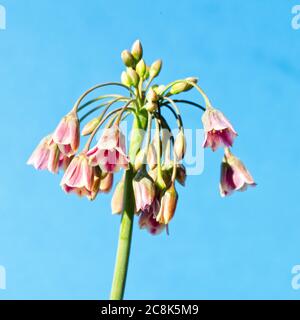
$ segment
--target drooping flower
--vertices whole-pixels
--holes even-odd
[[[57,173],[62,164],[60,162],[61,158],[61,154],[58,147],[54,142],[51,135],[49,135],[42,139],[30,157],[27,162],[28,165],[33,165],[35,169],[40,170],[48,170],[53,173]]]
[[[103,134],[97,143],[96,146],[89,150],[87,154],[90,162],[92,166],[99,165],[102,171],[107,172],[117,172],[122,167],[127,170],[129,164],[129,160],[126,154],[125,142],[125,138],[117,125],[112,126],[114,127],[104,129],[104,133]]]
[[[256,184],[253,178],[242,162],[236,157],[232,154],[228,148],[226,148],[224,157],[221,166],[220,190],[221,196],[223,197],[227,196],[231,194],[235,191],[245,191],[248,186],[255,186]]]
[[[223,114],[223,113],[218,110],[214,109],[210,107],[204,113],[202,117],[203,127],[204,125],[205,136],[204,140],[203,147],[210,147],[214,151],[221,146],[226,146],[224,147],[232,146],[234,140],[237,134],[232,125],[228,120]]]
[[[157,235],[159,234],[165,229],[166,225],[161,223],[157,222],[155,216],[150,212],[142,212],[139,218],[139,225],[141,229],[146,229],[153,235]]]
[[[158,201],[156,197],[156,190],[154,182],[145,170],[141,169],[136,175],[133,181],[133,187],[135,199],[135,204],[136,212],[152,212],[152,214],[156,214],[158,210],[159,206]]]
[[[70,113],[63,117],[55,130],[53,134],[53,140],[58,146],[60,150],[64,155],[69,156],[74,155],[77,151],[79,146],[80,138],[80,133],[79,122],[76,111],[71,111]]]
[[[75,193],[80,196],[92,197],[92,195],[94,184],[94,175],[95,169],[89,165],[88,159],[85,153],[81,153],[73,158],[66,171],[61,181],[61,185],[64,191],[68,193]]]
[[[167,189],[161,199],[160,208],[160,210],[156,218],[157,221],[162,224],[168,224],[173,217],[177,206],[178,196],[174,184],[172,184],[169,189]]]

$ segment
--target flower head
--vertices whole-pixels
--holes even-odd
[[[73,158],[66,171],[61,181],[61,185],[64,191],[68,193],[74,192],[80,196],[85,196],[92,197],[94,190],[94,177],[95,169],[89,165],[87,157],[85,153],[82,153],[77,156]]]
[[[62,119],[55,130],[53,134],[53,140],[58,146],[60,150],[64,155],[69,156],[73,155],[77,152],[79,145],[80,135],[79,126],[79,122],[76,111],[72,111],[64,117]]]
[[[207,108],[202,117],[202,121],[204,126],[205,136],[203,147],[210,147],[214,151],[220,146],[232,146],[234,140],[237,134],[232,125],[223,114],[223,113],[215,109]]]
[[[125,145],[125,138],[117,125],[114,125],[113,127],[105,129],[103,134],[94,148],[90,149],[87,154],[89,158],[90,164],[93,166],[99,165],[102,171],[107,172],[117,172],[122,167],[128,170],[129,160],[126,154]]]
[[[232,154],[228,148],[226,148],[224,157],[221,166],[220,192],[222,197],[227,196],[236,191],[245,191],[248,186],[255,186],[256,184],[254,180],[249,172],[241,161],[236,157]]]

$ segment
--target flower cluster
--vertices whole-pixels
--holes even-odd
[[[177,184],[186,185],[186,169],[182,163],[187,149],[183,123],[178,104],[185,103],[203,110],[202,120],[205,134],[203,148],[210,148],[214,151],[221,147],[224,148],[224,157],[221,165],[220,196],[226,196],[236,191],[244,191],[247,187],[256,185],[253,178],[240,160],[233,155],[230,148],[238,134],[223,113],[212,107],[210,100],[199,85],[197,79],[192,77],[172,82],[166,85],[152,84],[162,69],[162,61],[158,60],[148,66],[143,58],[143,50],[140,41],[136,41],[130,50],[124,50],[121,55],[125,68],[121,75],[121,82],[105,83],[94,86],[81,95],[69,113],[64,116],[54,131],[42,140],[29,158],[28,163],[38,169],[47,170],[53,173],[64,172],[61,182],[62,189],[67,193],[73,193],[94,200],[99,193],[107,193],[112,189],[114,176],[120,169],[124,170],[123,176],[116,186],[111,203],[113,214],[123,214],[125,203],[130,198],[134,199],[134,213],[139,216],[139,228],[145,228],[153,235],[161,233],[165,228],[168,232],[168,226],[174,215],[178,201]],[[109,94],[98,96],[84,103],[84,99],[95,90],[110,86],[118,86],[128,91],[129,95]],[[205,101],[205,108],[197,103],[186,100],[175,99],[172,97],[194,88],[199,91]],[[129,116],[133,116],[133,126],[129,152],[126,152],[125,137],[120,128],[120,123]],[[178,126],[178,134],[174,137],[163,111],[170,109]],[[100,110],[100,114],[88,122],[81,131],[81,136],[87,136],[87,141],[80,151],[80,127],[87,116]],[[102,102],[79,118],[79,114],[98,101]],[[94,146],[90,145],[101,127],[102,134]],[[155,125],[155,136],[151,138],[151,130]]]

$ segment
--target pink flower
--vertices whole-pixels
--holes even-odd
[[[158,222],[156,220],[155,216],[150,212],[142,212],[139,219],[139,225],[141,229],[146,229],[153,235],[157,235],[161,233],[164,229],[166,225],[165,224],[161,224]]]
[[[80,196],[87,196],[91,198],[93,197],[94,187],[94,168],[89,165],[87,156],[83,153],[81,153],[72,160],[67,169],[61,181],[61,185],[64,191],[68,193],[74,192]]]
[[[125,138],[116,124],[113,127],[105,129],[103,134],[97,143],[95,147],[88,151],[87,155],[88,155],[91,165],[95,166],[99,165],[103,172],[117,172],[122,166],[124,169],[128,169],[129,160],[126,154],[125,145]]]
[[[231,194],[235,191],[245,191],[248,186],[255,186],[256,184],[254,180],[249,172],[241,161],[236,157],[232,154],[228,148],[226,148],[224,158],[221,165],[221,172],[220,191],[222,198]]]
[[[33,165],[35,169],[42,170],[48,170],[53,173],[57,173],[59,169],[60,165],[60,161],[61,155],[58,146],[54,142],[51,135],[48,135],[40,141],[39,145],[36,148],[30,157],[27,162],[28,165]]]
[[[204,126],[205,136],[203,147],[210,147],[214,151],[220,146],[232,146],[234,140],[237,134],[232,125],[223,114],[223,113],[215,109],[207,108],[202,117],[202,121]]]
[[[79,126],[79,122],[76,111],[72,111],[64,117],[63,117],[53,134],[53,140],[58,146],[60,150],[64,155],[69,156],[73,155],[77,152],[79,145],[80,135]]]
[[[156,192],[154,183],[151,177],[144,170],[140,170],[136,175],[133,181],[133,188],[135,199],[135,206],[137,214],[139,211],[145,212],[152,212],[152,214],[156,214],[159,209],[159,203],[157,207],[158,200],[157,202],[156,197]]]

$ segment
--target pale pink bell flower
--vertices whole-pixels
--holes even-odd
[[[255,186],[256,184],[253,178],[242,162],[236,157],[232,154],[228,148],[226,148],[224,157],[221,166],[220,190],[221,197],[227,196],[231,194],[235,191],[245,191],[248,186]]]
[[[223,113],[218,110],[208,107],[202,117],[203,127],[204,125],[205,136],[203,144],[203,147],[210,147],[214,151],[219,147],[227,147],[232,146],[234,140],[237,134],[232,125],[228,120],[223,114]]]
[[[117,125],[112,126],[114,127],[104,129],[104,131],[96,146],[89,150],[87,154],[91,165],[96,167],[98,164],[103,172],[117,172],[121,167],[127,170],[129,164],[129,160],[126,154],[125,140],[124,136]]]
[[[64,116],[58,125],[53,134],[53,140],[58,146],[60,150],[64,155],[69,156],[74,155],[77,151],[79,146],[80,140],[80,129],[79,122],[76,111],[72,111],[65,116]]]

